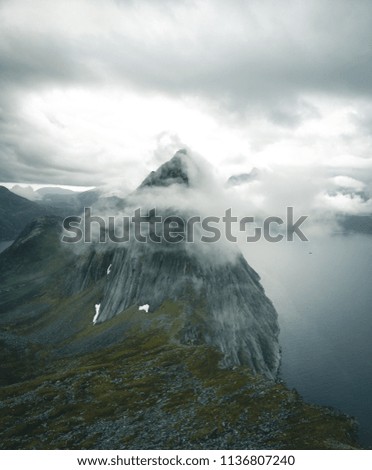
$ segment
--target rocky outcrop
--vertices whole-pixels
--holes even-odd
[[[102,299],[100,299],[100,313],[96,322],[102,322],[119,314],[134,305],[138,306],[149,304],[151,312],[157,309],[167,300],[182,301],[185,306],[185,317],[181,340],[185,342],[196,343],[203,342],[217,347],[223,354],[222,365],[227,366],[246,364],[256,372],[263,373],[272,378],[276,375],[280,358],[278,339],[279,331],[276,312],[272,304],[265,294],[257,274],[240,254],[234,260],[219,264],[209,259],[192,255],[182,246],[156,249],[145,245],[135,244],[128,248],[119,248],[113,253],[110,272],[106,277]]]
[[[172,159],[160,166],[157,170],[150,173],[141,184],[139,188],[143,188],[155,186],[161,186],[165,187],[174,184],[181,184],[187,186],[189,185],[189,174],[187,166],[187,151],[183,149],[178,151]]]

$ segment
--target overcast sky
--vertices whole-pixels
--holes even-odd
[[[303,1],[231,0],[147,0],[0,0],[0,182],[97,186],[103,185],[132,190],[152,169],[171,157],[179,147],[188,146],[216,166],[223,177],[246,172],[256,167],[271,175],[289,175],[301,186],[316,180],[316,191],[324,184],[329,192],[342,190],[332,202],[359,212],[365,205],[365,199],[349,195],[350,190],[367,191],[372,179],[371,127],[372,116],[372,2],[368,0],[311,0]]]

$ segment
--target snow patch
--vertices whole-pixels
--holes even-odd
[[[112,265],[111,263],[107,269],[107,275],[109,275],[111,271]]]
[[[100,310],[100,304],[95,304],[95,312],[96,312],[94,317],[93,320],[93,325],[96,324],[99,314]]]
[[[141,306],[139,306],[139,310],[144,310],[147,314],[149,310],[149,304],[145,304]]]

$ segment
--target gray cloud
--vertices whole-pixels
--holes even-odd
[[[196,11],[200,7],[200,13],[196,15],[199,21],[192,23],[193,14],[174,15],[174,9],[164,13],[168,21],[174,21],[170,34],[159,32],[151,38],[143,31],[136,37],[117,31],[104,41],[99,38],[93,38],[94,56],[106,72],[106,76],[146,90],[157,90],[169,94],[196,94],[212,100],[219,100],[231,110],[265,114],[274,121],[292,125],[302,120],[312,106],[302,99],[303,95],[315,93],[349,97],[362,96],[371,97],[372,83],[369,79],[372,71],[372,36],[370,28],[372,17],[372,5],[365,1],[352,2],[314,1],[309,2],[287,1],[284,8],[282,3],[269,1],[233,3],[219,2],[196,2]],[[210,5],[211,17],[203,16],[201,5]]]
[[[270,136],[253,136],[252,150],[259,152],[268,143],[288,137],[288,132],[310,119],[322,117],[314,96],[372,103],[372,3],[366,0],[348,1],[319,0],[278,2],[261,0],[226,2],[221,0],[168,2],[161,1],[65,2],[56,1],[51,7],[43,2],[12,1],[0,3],[0,138],[1,180],[98,185],[104,172],[106,180],[115,176],[115,170],[100,161],[111,158],[105,147],[82,151],[78,158],[77,151],[54,139],[50,132],[26,119],[21,105],[26,94],[56,89],[66,90],[77,87],[102,90],[114,87],[126,91],[135,90],[144,96],[163,95],[178,99],[195,97],[210,105],[214,115],[230,124],[244,128],[246,121],[262,119],[283,130]],[[161,133],[155,132],[154,159],[158,161],[182,139],[177,136],[168,145],[161,141]],[[357,117],[353,120],[356,130],[349,138],[351,148],[370,120]],[[50,115],[50,124],[64,127],[62,122]],[[126,161],[136,161],[125,153]]]
[[[279,103],[305,92],[320,92],[370,95],[372,90],[372,35],[370,27],[372,16],[372,4],[368,1],[327,1],[313,0],[309,2],[289,1],[284,5],[278,2],[253,0],[249,2],[179,2],[172,7],[161,2],[141,2],[145,7],[138,12],[145,15],[139,23],[144,28],[136,33],[116,27],[107,31],[89,29],[89,34],[69,31],[69,17],[62,18],[62,27],[53,31],[53,17],[49,27],[15,30],[8,27],[2,28],[0,52],[2,80],[15,83],[82,82],[98,79],[110,81],[114,78],[150,90],[162,90],[167,93],[202,93],[214,98],[223,94],[234,103],[247,104],[269,98]],[[135,9],[139,2],[116,2],[121,8],[112,7],[109,15],[135,15]],[[100,9],[100,3],[90,6],[83,2],[87,11]],[[164,27],[153,28],[151,21],[164,21]]]

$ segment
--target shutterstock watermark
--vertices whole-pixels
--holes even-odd
[[[158,215],[155,208],[143,213],[140,208],[134,210],[132,215],[102,217],[98,215],[93,215],[90,207],[84,209],[84,216],[71,216],[64,219],[63,224],[64,232],[62,241],[66,243],[78,243],[82,241],[86,243],[105,243],[109,242],[118,243],[124,243],[134,240],[141,243],[164,243],[175,244],[183,242],[190,243],[196,242],[215,243],[223,238],[230,242],[238,242],[237,234],[244,234],[247,242],[256,242],[264,238],[267,242],[276,243],[284,240],[291,242],[297,237],[302,241],[309,241],[300,227],[309,216],[301,215],[295,220],[293,207],[287,207],[285,219],[275,216],[271,216],[259,221],[251,216],[239,218],[232,214],[232,209],[227,209],[222,217],[212,216],[193,216],[186,218],[175,215]]]

